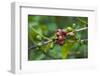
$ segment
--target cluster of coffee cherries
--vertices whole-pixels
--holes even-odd
[[[75,36],[75,31],[74,33],[73,28],[69,27],[68,26],[66,30],[62,29],[57,29],[56,34],[57,39],[56,37],[56,43],[60,45],[63,45],[67,36]]]
[[[67,32],[63,29],[57,29],[56,35],[57,39],[56,37],[56,43],[60,45],[63,45],[65,41],[67,34]]]

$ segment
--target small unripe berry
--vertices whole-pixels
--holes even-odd
[[[39,40],[43,39],[40,37],[42,36],[37,35],[36,38]]]
[[[58,40],[63,40],[64,39],[61,35],[60,37],[59,35]]]
[[[67,31],[70,32],[74,30],[70,27],[67,27]]]
[[[43,43],[39,43],[36,45],[40,47],[42,44]]]

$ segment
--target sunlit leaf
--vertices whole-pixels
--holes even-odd
[[[56,44],[54,44],[52,49],[49,50],[49,54],[55,58],[59,58],[58,59],[62,57],[61,52],[61,46]]]
[[[62,57],[63,59],[67,58],[68,54],[68,53],[70,50],[73,44],[68,42],[66,42],[62,47]]]

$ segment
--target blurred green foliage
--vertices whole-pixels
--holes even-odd
[[[77,39],[78,40],[73,39],[75,38],[67,37],[65,43],[63,45],[59,45],[53,42],[51,42],[45,45],[39,46],[40,45],[44,42],[48,41],[49,40],[50,40],[55,37],[56,30],[60,28],[62,29],[66,29],[68,27],[72,27],[74,29],[79,29],[84,27],[88,27],[88,18],[86,17],[81,17],[65,16],[51,16],[35,15],[28,15],[28,48],[32,47],[33,46],[37,46],[37,47],[32,49],[28,49],[28,60],[44,60],[61,59],[72,59],[83,58],[87,58],[88,56],[88,42],[81,42],[82,39],[88,39],[88,30],[81,31],[76,33],[75,39],[76,37]]]

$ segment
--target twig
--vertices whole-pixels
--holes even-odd
[[[84,28],[74,30],[77,32],[88,29],[88,27],[84,27]]]
[[[53,41],[54,40],[50,40],[45,42],[44,42],[40,45],[42,46],[47,44]],[[28,50],[32,49],[37,47],[39,45],[35,46],[33,45],[32,47],[28,48]]]
[[[80,41],[88,41],[88,39],[83,39]]]

